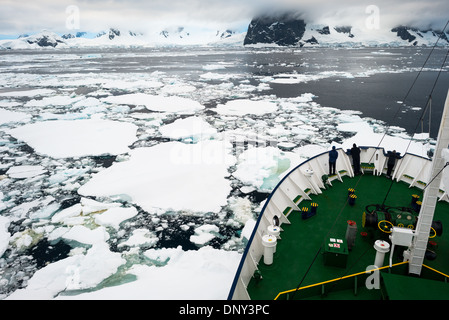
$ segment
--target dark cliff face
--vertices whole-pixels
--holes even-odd
[[[253,19],[250,24],[244,41],[244,45],[262,43],[270,43],[285,46],[297,45],[298,41],[300,41],[304,35],[306,24],[304,20],[293,17],[288,14],[285,14],[271,17],[267,16],[260,16]]]
[[[407,40],[409,42],[415,41],[416,37],[412,35],[407,31],[411,28],[409,28],[404,26],[400,26],[395,28],[394,28],[390,31],[395,32],[396,32],[399,37],[403,40]]]
[[[42,36],[35,39],[29,39],[26,41],[30,44],[34,44],[34,43],[41,47],[55,47],[59,44],[61,44],[64,42],[62,41],[54,38],[48,35],[42,35]]]
[[[413,31],[417,36],[423,38],[423,33],[431,32],[434,37],[436,37],[440,38],[441,42],[442,43],[447,42],[445,43],[449,43],[449,39],[445,33],[441,31],[431,30],[433,29],[427,29],[423,30],[411,27],[403,26],[400,26],[396,27],[391,30],[392,32],[396,32],[397,36],[401,38],[402,40],[406,40],[410,43],[414,42],[413,43],[413,45],[417,45],[417,41],[414,41],[418,38],[417,37],[413,35],[408,31]]]

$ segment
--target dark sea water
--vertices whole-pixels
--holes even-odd
[[[446,53],[445,48],[411,48],[359,48],[355,49],[333,48],[292,49],[285,48],[247,49],[222,48],[118,49],[104,49],[40,52],[0,52],[0,70],[16,73],[58,76],[72,73],[85,74],[129,74],[131,79],[139,75],[154,72],[163,72],[167,75],[190,82],[203,81],[198,76],[205,72],[204,66],[220,63],[226,68],[209,71],[214,73],[226,75],[224,78],[208,81],[213,84],[219,83],[225,80],[238,84],[243,78],[251,84],[256,84],[262,77],[271,77],[281,74],[303,74],[307,76],[302,82],[291,84],[282,84],[270,83],[271,90],[260,92],[261,95],[274,95],[280,98],[290,98],[309,92],[317,96],[316,101],[322,106],[333,107],[343,110],[359,110],[365,116],[385,121],[389,125],[403,127],[409,134],[413,133],[423,111],[417,108],[424,108],[444,60]],[[446,63],[432,94],[432,123],[438,123],[449,85],[448,67]],[[214,100],[203,96],[199,99],[205,101],[210,106],[214,106]],[[431,136],[435,138],[438,130],[436,125],[431,128]],[[13,63],[15,68],[10,70],[9,56],[14,56]],[[230,97],[217,97],[216,101],[223,101]],[[0,92],[11,89],[0,87]],[[404,101],[404,106],[397,101]],[[418,78],[418,72],[423,68]]]

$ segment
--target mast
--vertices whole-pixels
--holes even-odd
[[[429,237],[438,195],[442,175],[442,171],[445,165],[445,161],[442,155],[442,150],[448,148],[449,144],[449,91],[448,91],[442,116],[437,141],[436,147],[432,164],[430,179],[429,183],[424,191],[423,199],[414,238],[412,244],[409,249],[409,274],[420,275]]]

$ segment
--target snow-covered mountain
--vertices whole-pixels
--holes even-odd
[[[433,46],[439,38],[438,45],[449,45],[448,34],[430,29],[422,30],[416,28],[405,26],[398,26],[391,29],[384,30],[380,29],[370,30],[344,25],[327,25],[308,23],[300,16],[289,14],[281,14],[273,16],[264,15],[253,18],[249,25],[247,33],[244,41],[244,45],[259,46],[271,45],[288,46],[343,46],[351,47],[360,46]]]
[[[246,32],[237,32],[229,29],[208,31],[178,27],[165,28],[161,30],[143,33],[113,28],[90,37],[84,32],[60,35],[46,30],[30,36],[23,35],[13,40],[0,40],[0,49],[86,48],[93,47],[155,47],[178,46],[277,46],[348,47],[369,47],[388,46],[392,47],[405,46],[433,46],[439,38],[438,45],[443,46],[449,46],[449,33],[429,29],[423,30],[406,26],[397,26],[391,29],[383,30],[370,30],[344,25],[327,25],[308,23],[303,19],[295,17],[289,14],[283,14],[274,16],[259,16],[252,19]]]
[[[73,34],[65,34],[61,36],[53,32],[45,30],[36,34],[29,36],[25,35],[13,40],[0,40],[0,49],[31,49],[54,48],[106,47],[156,47],[171,46],[175,45],[180,46],[186,45],[187,46],[197,45],[206,46],[242,46],[245,33],[238,33],[232,30],[197,31],[182,27],[175,28],[168,28],[154,32],[142,33],[126,30],[120,30],[115,28],[111,28],[107,31],[98,33],[96,37],[86,37],[86,33],[80,32]]]

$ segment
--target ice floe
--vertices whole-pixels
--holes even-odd
[[[11,236],[9,232],[8,233],[8,228],[11,220],[6,217],[2,216],[0,216],[0,257],[3,256],[4,252],[8,249],[9,241]]]
[[[226,169],[236,161],[230,153],[229,143],[221,141],[206,140],[193,144],[186,144],[178,142],[161,143],[153,147],[130,150],[130,157],[128,161],[114,163],[112,166],[94,175],[92,179],[77,191],[81,194],[87,196],[127,198],[144,209],[150,212],[155,208],[160,208],[176,210],[190,210],[196,212],[218,212],[227,202],[227,196],[231,190],[230,181],[225,178],[229,175]]]
[[[43,166],[37,166],[26,165],[22,166],[18,166],[10,167],[6,173],[9,177],[13,178],[18,179],[28,178],[37,176],[47,172]]]
[[[131,123],[97,119],[87,119],[71,121],[60,120],[40,122],[25,125],[14,129],[8,130],[8,133],[20,140],[24,141],[38,153],[47,155],[55,158],[78,157],[89,155],[115,155],[128,152],[130,146],[136,139],[137,126]]]
[[[190,241],[194,243],[199,246],[203,246],[204,245],[210,241],[218,235],[219,229],[216,225],[206,224],[208,225],[203,225],[198,227],[194,230],[195,234],[190,237]]]
[[[127,94],[116,96],[112,96],[104,98],[101,100],[107,103],[114,104],[143,105],[150,111],[164,112],[181,113],[189,114],[196,111],[200,110],[205,108],[199,103],[191,99],[175,96],[169,96],[153,95],[142,93],[136,93],[132,94]]]
[[[13,111],[2,109],[0,109],[0,125],[12,122],[26,122],[30,120],[31,119],[30,115],[26,113]]]
[[[196,116],[183,119],[179,119],[172,123],[161,127],[159,129],[163,137],[166,137],[175,140],[190,138],[192,141],[196,141],[205,139],[209,139],[217,134],[217,129],[213,127],[208,123],[202,119]]]
[[[110,252],[109,245],[103,242],[95,243],[85,254],[76,254],[51,264],[37,271],[29,281],[28,286],[24,289],[19,289],[12,294],[6,299],[13,300],[29,300],[52,299],[65,290],[76,290],[94,287],[102,281],[117,271],[118,267],[127,261],[122,258],[120,253]]]
[[[244,115],[248,114],[261,115],[274,112],[279,108],[275,102],[263,100],[255,101],[257,100],[239,99],[226,102],[228,103],[218,105],[215,110],[218,114],[225,115]]]
[[[149,249],[145,254],[152,259],[167,262],[163,267],[135,264],[127,273],[136,277],[136,281],[125,283],[118,286],[106,287],[93,292],[82,293],[75,296],[59,295],[57,299],[78,299],[85,300],[108,299],[119,299],[141,300],[145,299],[160,300],[172,300],[187,299],[218,300],[226,299],[241,256],[238,252],[214,249],[209,246],[205,246],[196,251],[192,250],[184,251],[179,247],[169,249]]]
[[[292,152],[283,152],[277,148],[273,147],[257,148],[250,148],[242,153],[239,157],[236,170],[233,174],[233,176],[239,179],[243,184],[253,186],[258,190],[264,192],[270,192],[275,187],[282,177],[283,174],[288,172],[288,168],[292,168],[300,163],[301,158],[296,154]]]

